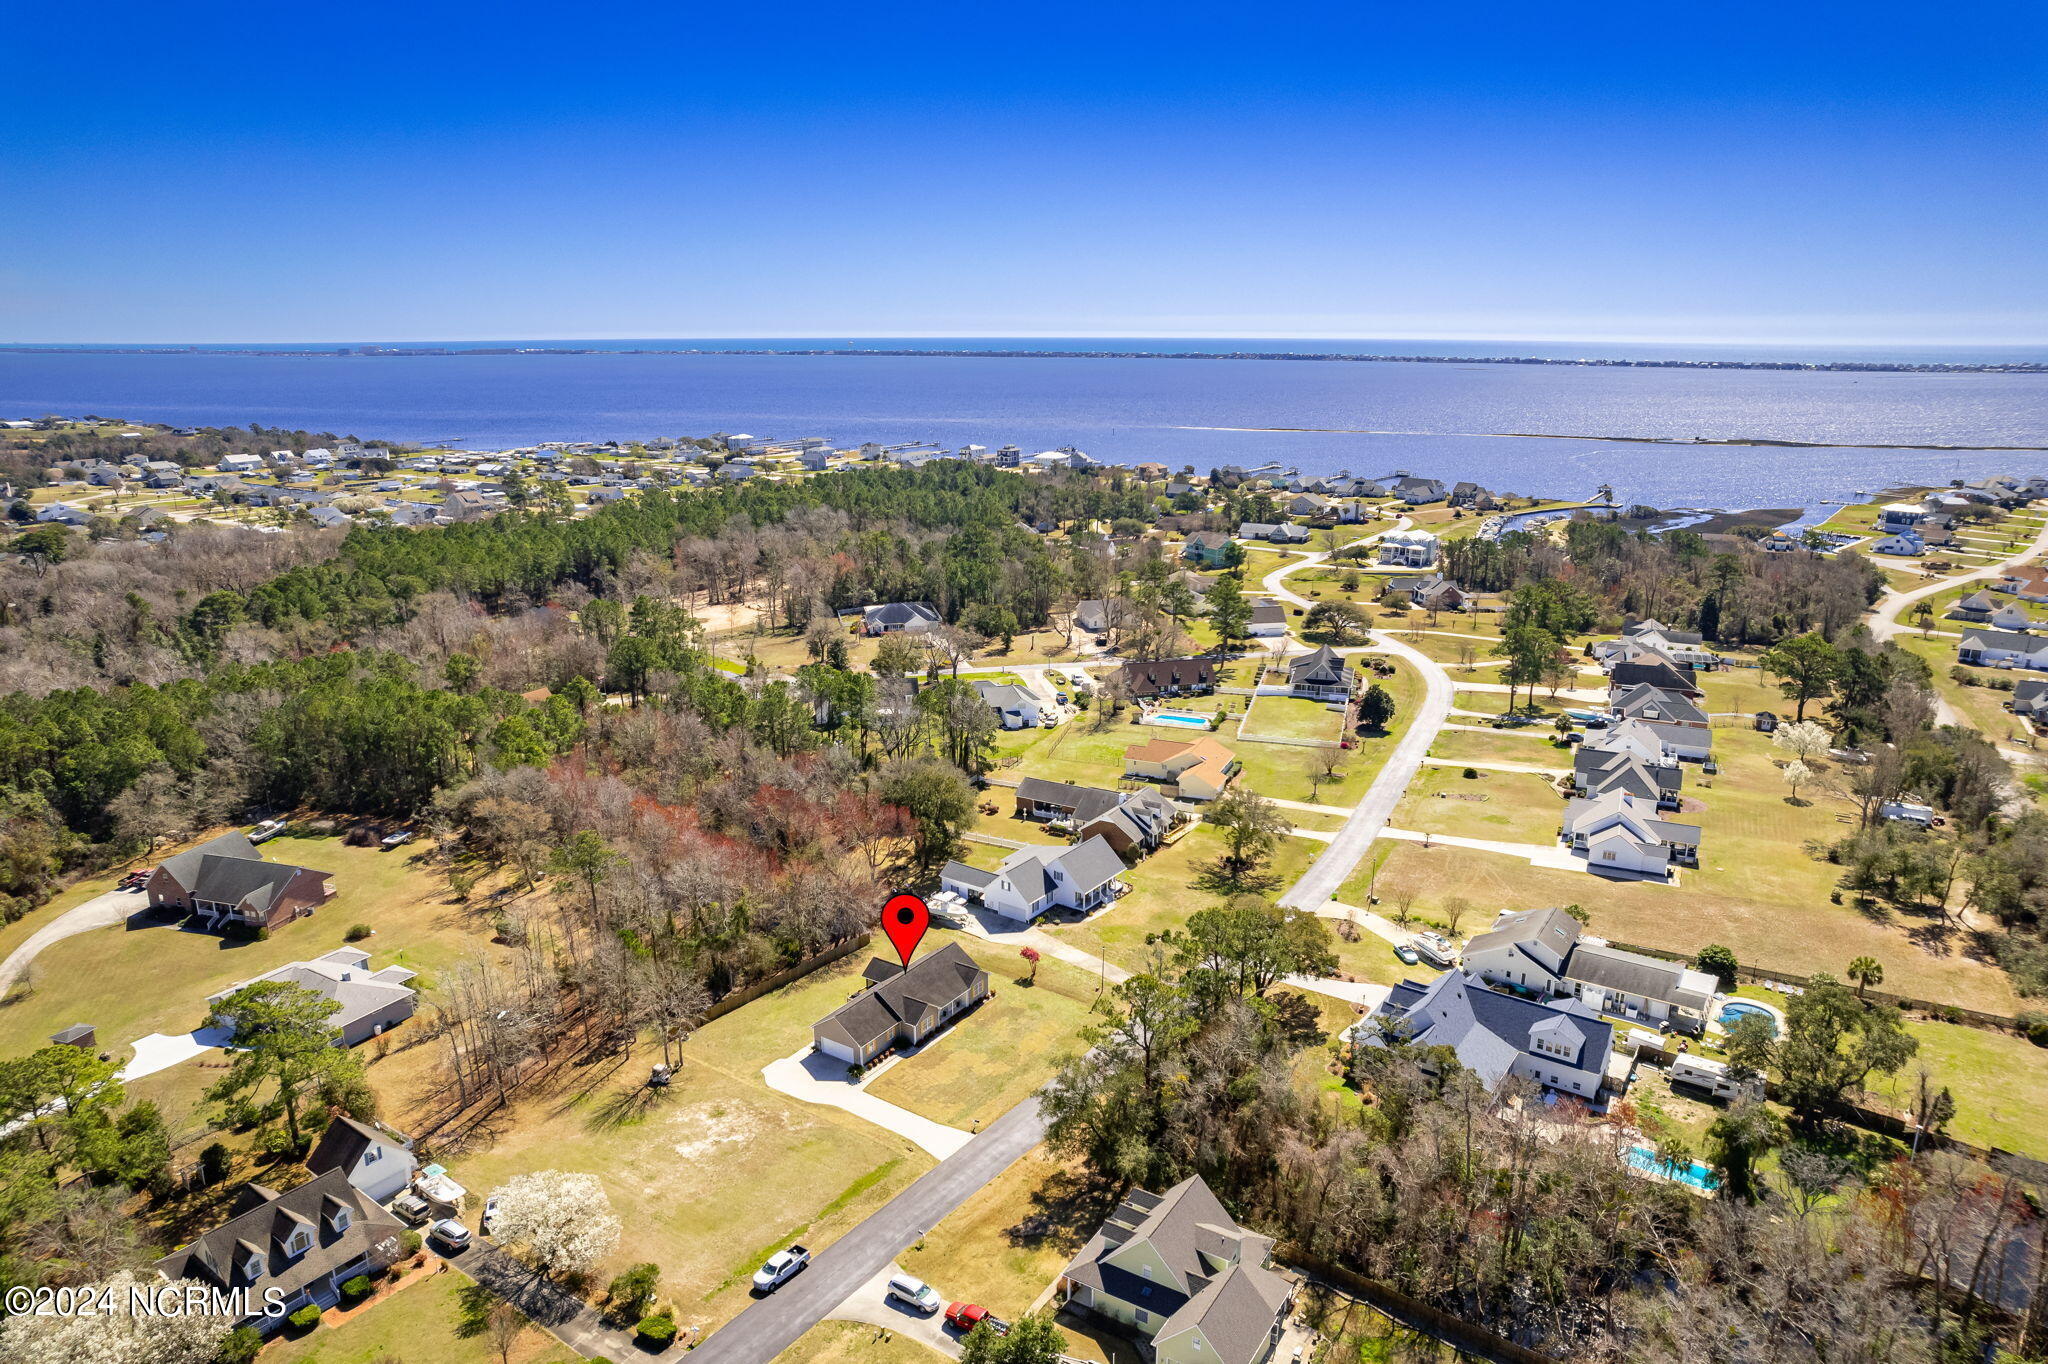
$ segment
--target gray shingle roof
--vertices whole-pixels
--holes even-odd
[[[1704,1010],[1711,999],[1712,989],[1687,988],[1687,976],[1696,975],[1681,963],[1664,961],[1604,944],[1581,944],[1566,965],[1565,978],[1588,983],[1610,990],[1684,1005],[1696,1011]]]
[[[1503,915],[1492,928],[1470,939],[1463,949],[1466,955],[1512,945],[1528,940],[1539,942],[1561,960],[1569,955],[1581,932],[1581,924],[1559,908],[1542,908]]]
[[[1118,807],[1126,798],[1123,793],[1105,789],[1066,784],[1035,777],[1027,777],[1020,780],[1015,790],[1018,798],[1071,811],[1077,821],[1086,823]]]
[[[904,966],[878,958],[872,959],[863,974],[870,986],[816,1024],[817,1030],[861,1049],[894,1032],[900,1023],[914,1024],[972,988],[986,973],[957,942],[949,942]]]
[[[253,1183],[243,1189],[243,1211],[157,1263],[157,1269],[170,1279],[191,1278],[209,1280],[222,1287],[251,1287],[260,1302],[265,1289],[277,1287],[290,1297],[389,1239],[394,1254],[403,1225],[350,1185],[343,1171],[336,1167],[283,1194]],[[294,1259],[284,1254],[285,1239],[302,1226],[313,1231],[313,1247]],[[345,1231],[334,1232],[331,1215],[336,1208],[346,1208],[351,1222]],[[260,1269],[253,1278],[243,1271],[245,1255],[254,1252]]]
[[[915,622],[940,623],[941,618],[935,607],[926,602],[900,602],[882,604],[866,608],[863,620],[868,624],[905,625]]]
[[[1478,1074],[1489,1090],[1511,1071],[1516,1056],[1530,1052],[1531,1031],[1566,1015],[1583,1040],[1577,1068],[1600,1072],[1612,1042],[1612,1027],[1587,1005],[1569,998],[1537,1002],[1491,990],[1454,971],[1425,987],[1413,981],[1403,981],[1369,1020],[1402,1028],[1408,1041],[1420,1045],[1449,1045],[1462,1065]],[[1542,1058],[1548,1065],[1557,1063],[1547,1055]]]

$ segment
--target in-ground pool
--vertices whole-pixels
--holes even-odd
[[[1653,1148],[1637,1146],[1630,1148],[1627,1159],[1630,1166],[1638,1171],[1679,1182],[1701,1191],[1712,1192],[1721,1182],[1706,1165],[1695,1162],[1682,1166],[1663,1160]]]
[[[1145,723],[1164,726],[1206,730],[1210,727],[1210,716],[1201,713],[1178,711],[1161,710],[1153,712],[1145,718]]]
[[[1725,1000],[1717,1021],[1725,1028],[1731,1028],[1745,1016],[1759,1015],[1769,1020],[1772,1036],[1777,1035],[1778,1021],[1774,1011],[1760,1004],[1740,999]]]

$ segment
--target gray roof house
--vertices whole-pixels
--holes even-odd
[[[1254,636],[1276,636],[1286,634],[1286,618],[1284,608],[1280,602],[1270,599],[1253,600],[1249,618],[1248,632]]]
[[[1275,523],[1244,522],[1238,527],[1237,536],[1242,539],[1256,539],[1274,543],[1306,543],[1310,537],[1307,529],[1289,522]]]
[[[1016,683],[1002,683],[981,679],[970,679],[970,683],[979,697],[995,711],[1003,728],[1012,730],[1036,727],[1041,724],[1042,710],[1039,700],[1030,690]]]
[[[1295,1283],[1270,1268],[1272,1239],[1239,1226],[1201,1178],[1193,1176],[1160,1195],[1134,1188],[1061,1273],[1057,1290],[1067,1307],[1087,1310],[1150,1344],[1149,1357],[1161,1364],[1256,1364],[1269,1358],[1294,1300]]]
[[[1600,1093],[1614,1029],[1594,1009],[1574,998],[1533,1000],[1492,990],[1460,971],[1452,971],[1428,985],[1403,980],[1377,1009],[1346,1031],[1350,1041],[1367,1046],[1404,1042],[1421,1047],[1448,1046],[1464,1068],[1473,1072],[1490,1092],[1510,1075],[1520,1075],[1544,1087],[1591,1100]]]
[[[1680,803],[1681,768],[1668,761],[1651,762],[1627,750],[1608,750],[1581,746],[1574,750],[1574,785],[1585,795],[1596,798],[1619,790],[1663,808],[1676,809]]]
[[[234,830],[166,859],[150,875],[145,885],[150,908],[190,911],[210,927],[275,928],[322,905],[335,894],[331,873],[267,861],[245,835]]]
[[[813,1041],[818,1052],[861,1066],[894,1048],[918,1045],[989,993],[987,972],[956,942],[948,942],[936,950],[913,960],[907,967],[878,958],[872,959],[862,974],[866,985],[849,1000],[813,1026]]]
[[[1297,657],[1288,662],[1289,689],[1293,695],[1316,699],[1341,701],[1348,700],[1352,690],[1353,674],[1349,664],[1329,646],[1323,646],[1308,654]]]
[[[1084,841],[1097,838],[1107,841],[1119,855],[1126,857],[1156,849],[1184,817],[1178,806],[1150,788],[1130,793],[1119,793],[1125,798],[1115,807],[1078,823],[1078,834]]]
[[[1018,814],[1028,819],[1070,819],[1078,824],[1089,821],[1115,808],[1127,798],[1127,793],[1107,789],[1060,783],[1037,777],[1024,777],[1015,787],[1015,806]]]
[[[927,602],[900,602],[879,604],[865,608],[863,614],[863,628],[865,633],[872,635],[909,631],[926,631],[941,625],[943,621],[936,608]]]
[[[1967,665],[2026,668],[2036,670],[2048,670],[2048,637],[2037,637],[2023,633],[1990,629],[1966,629],[1958,649],[1958,661]]]
[[[1645,683],[1622,687],[1610,687],[1610,709],[1622,717],[1687,728],[1708,729],[1712,726],[1706,712],[1688,697],[1678,692],[1667,692]]]
[[[1098,836],[1066,848],[1027,845],[1008,854],[993,872],[951,860],[941,871],[942,889],[981,903],[990,911],[1020,922],[1028,922],[1055,907],[1087,912],[1113,900],[1126,865],[1108,839]]]
[[[2032,719],[2037,718],[2048,712],[2048,679],[2029,679],[2016,682],[2011,695],[2011,705],[2014,713]]]
[[[288,963],[262,975],[239,982],[208,998],[209,1007],[216,1010],[235,992],[259,982],[278,981],[309,989],[339,1004],[339,1009],[327,1022],[341,1033],[340,1045],[355,1046],[412,1016],[417,993],[406,984],[416,973],[395,965],[373,972],[368,969],[368,953],[354,947],[344,947],[309,961]]]
[[[1121,625],[1134,614],[1129,604],[1121,599],[1085,600],[1076,604],[1073,615],[1075,625],[1086,633],[1101,635],[1114,626]]]
[[[281,1327],[287,1314],[309,1304],[329,1307],[339,1300],[341,1285],[357,1275],[381,1269],[398,1258],[403,1225],[353,1185],[340,1168],[332,1168],[284,1194],[253,1182],[240,1191],[235,1216],[155,1263],[159,1273],[168,1280],[193,1279],[220,1289],[245,1290],[255,1313],[239,1322],[266,1333]],[[271,1289],[281,1296],[284,1314],[271,1316],[262,1309]]]

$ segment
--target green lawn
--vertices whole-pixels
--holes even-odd
[[[2048,1161],[2048,1050],[2015,1036],[1954,1024],[1914,1021],[1906,1026],[1920,1044],[1920,1051],[1904,1070],[1873,1088],[1899,1111],[1909,1111],[1916,1091],[1918,1069],[1925,1067],[1935,1084],[1950,1087],[1957,1103],[1957,1114],[1949,1129],[1954,1136],[1977,1145],[1992,1146]]]
[[[355,1312],[334,1327],[318,1327],[302,1336],[282,1338],[265,1348],[260,1357],[267,1364],[378,1364],[403,1358],[441,1364],[500,1364],[500,1358],[487,1336],[459,1336],[460,1292],[473,1281],[457,1270],[447,1269],[409,1283],[385,1298]],[[579,1356],[541,1328],[533,1326],[518,1339],[511,1356],[512,1364],[551,1364],[578,1360]]]
[[[964,1128],[990,1123],[1049,1080],[1061,1056],[1083,1050],[1077,1035],[1092,1019],[1091,1008],[1097,996],[1097,980],[1081,970],[1048,957],[1038,964],[1036,984],[1025,985],[1032,968],[1012,950],[1000,949],[965,934],[947,934],[962,945],[989,971],[993,997],[955,1024],[923,1053],[897,1061],[867,1087],[872,1095],[948,1125]]]
[[[1508,762],[1568,770],[1572,765],[1572,754],[1550,742],[1555,733],[1550,727],[1539,723],[1518,729],[1483,733],[1466,730],[1445,730],[1431,746],[1430,756],[1456,762]]]
[[[1549,780],[1537,775],[1479,770],[1474,778],[1465,778],[1457,768],[1423,767],[1392,816],[1394,826],[1429,833],[1526,843],[1554,843],[1565,803]]]
[[[1950,673],[1957,667],[1957,639],[1941,636],[1923,637],[1917,633],[1895,637],[1900,647],[1929,661],[1936,691],[1972,726],[1994,742],[2009,742],[2025,733],[2022,724],[2004,708],[2012,696],[2010,690],[1984,684],[1996,681],[2012,682],[2028,675],[2019,671],[1964,667],[1965,674],[1981,682],[1974,687],[1954,680]]]
[[[1336,741],[1341,733],[1343,716],[1324,702],[1296,697],[1262,696],[1254,699],[1251,709],[1242,718],[1239,732],[1271,738]]]

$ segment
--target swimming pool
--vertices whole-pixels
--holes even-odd
[[[1679,1166],[1663,1160],[1653,1148],[1638,1146],[1631,1148],[1627,1157],[1629,1165],[1638,1171],[1676,1181],[1705,1192],[1711,1192],[1721,1183],[1708,1167],[1697,1162]]]
[[[1152,713],[1146,717],[1145,723],[1164,726],[1207,730],[1210,726],[1210,717],[1204,714],[1189,712],[1160,710]]]
[[[1769,1020],[1772,1036],[1776,1036],[1778,1031],[1778,1019],[1774,1011],[1760,1004],[1740,999],[1730,999],[1725,1002],[1718,1016],[1718,1022],[1725,1028],[1731,1028],[1745,1016],[1759,1015]]]

